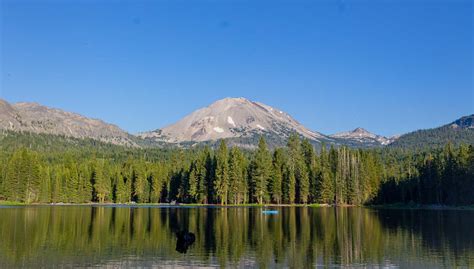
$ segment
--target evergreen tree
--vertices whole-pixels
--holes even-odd
[[[230,152],[229,161],[229,180],[230,184],[229,193],[229,199],[231,203],[235,204],[239,204],[245,202],[247,194],[246,170],[245,165],[245,158],[239,148],[233,147]]]
[[[189,177],[189,194],[193,202],[201,203],[205,202],[207,194],[206,181],[207,172],[206,165],[206,160],[208,155],[208,151],[204,150],[199,152],[196,158],[192,163],[190,168]]]
[[[191,202],[195,203],[198,199],[199,193],[198,187],[199,185],[197,173],[197,160],[196,160],[191,163],[191,166],[189,170],[188,182],[189,190],[189,195]]]
[[[206,173],[205,180],[203,185],[205,186],[206,194],[204,199],[205,203],[210,203],[215,201],[214,183],[215,179],[216,160],[212,155],[210,150],[208,146],[207,145],[204,149],[205,163],[205,167]]]
[[[272,158],[270,152],[269,152],[264,138],[260,136],[258,147],[251,165],[251,173],[252,195],[253,197],[258,204],[262,204],[269,201],[270,197],[268,191],[268,185],[271,180],[272,173]]]
[[[111,193],[111,186],[106,169],[104,160],[94,160],[93,163],[92,178],[91,182],[93,182],[93,186],[96,199],[99,203],[103,203],[109,200]]]
[[[39,200],[37,200],[41,203],[50,203],[51,201],[51,196],[50,196],[52,191],[51,188],[51,182],[50,167],[46,166],[42,166],[41,169],[41,181],[39,189]]]
[[[221,205],[227,204],[228,200],[229,183],[228,160],[228,152],[226,144],[224,140],[221,140],[216,157],[216,163],[215,176],[214,187],[217,200]]]
[[[279,204],[282,203],[283,195],[282,187],[283,181],[283,177],[285,169],[284,151],[280,148],[275,150],[273,155],[272,178],[271,182],[270,187],[271,198],[272,202]]]
[[[145,166],[143,162],[138,162],[133,165],[133,189],[134,191],[133,196],[133,200],[138,203],[145,203],[149,201],[149,188],[148,177],[147,175]]]
[[[29,203],[35,202],[39,200],[41,180],[40,175],[40,164],[37,155],[28,151],[29,150],[23,148],[16,151],[10,159],[6,171],[5,179],[3,182],[4,195],[7,200]]]
[[[288,143],[288,166],[289,168],[288,173],[289,181],[295,179],[295,187],[289,186],[287,188],[295,188],[295,197],[289,197],[289,201],[293,200],[302,203],[307,203],[309,195],[309,176],[307,167],[304,161],[300,140],[298,135],[295,133],[290,136]]]
[[[329,174],[331,179],[332,185],[332,194],[334,195],[331,199],[332,203],[333,203],[337,204],[341,199],[341,195],[339,187],[340,187],[340,179],[337,177],[340,177],[340,172],[338,172],[339,162],[339,158],[337,150],[335,149],[333,145],[332,144],[329,151],[328,158]]]
[[[302,149],[304,157],[304,161],[306,165],[308,173],[309,179],[309,200],[312,202],[317,202],[319,195],[318,184],[317,179],[318,181],[318,163],[317,156],[315,152],[314,148],[311,144],[308,139],[304,139],[302,143]]]
[[[334,186],[333,181],[331,177],[331,171],[328,154],[326,150],[326,145],[322,145],[321,151],[319,160],[320,162],[318,167],[316,189],[318,190],[317,195],[318,199],[316,200],[320,203],[327,204],[332,204],[334,201]]]
[[[120,168],[120,172],[116,181],[116,193],[115,197],[117,203],[126,203],[131,202],[132,198],[132,183],[134,175],[133,169],[133,165],[131,160],[127,160]]]
[[[151,178],[151,191],[150,198],[152,203],[156,203],[160,202],[162,197],[161,195],[163,190],[164,182],[165,182],[168,175],[167,170],[164,164],[155,164],[153,168]]]

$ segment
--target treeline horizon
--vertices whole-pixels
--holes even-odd
[[[286,147],[269,150],[264,138],[260,138],[257,150],[244,151],[236,147],[228,148],[224,140],[216,150],[206,147],[191,150],[177,149],[156,152],[124,150],[114,147],[105,150],[105,154],[98,154],[89,147],[78,147],[70,151],[48,150],[50,141],[44,140],[33,150],[23,146],[12,145],[14,139],[0,151],[0,201],[27,203],[166,203],[174,202],[196,204],[312,204],[351,205],[405,203],[455,205],[474,205],[474,146],[462,145],[455,147],[448,143],[443,149],[435,149],[423,152],[389,149],[356,149],[345,147],[323,146],[317,151],[310,142],[295,134],[290,136]]]

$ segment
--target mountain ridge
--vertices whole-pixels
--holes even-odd
[[[76,138],[90,138],[118,145],[137,146],[137,144],[133,141],[133,137],[125,131],[121,129],[116,125],[104,122],[103,120],[85,117],[80,114],[46,106],[33,102],[20,102],[11,104],[4,100],[0,99],[0,129],[19,132],[28,132],[68,136]]]
[[[419,130],[398,136],[386,137],[372,133],[361,127],[349,131],[328,135],[308,129],[287,113],[278,109],[259,102],[252,101],[242,97],[236,98],[231,97],[218,100],[207,106],[190,113],[176,123],[151,131],[139,133],[135,135],[130,134],[116,125],[108,123],[99,119],[89,118],[76,113],[46,106],[32,102],[20,102],[11,104],[5,100],[0,99],[0,130],[69,136],[76,138],[89,138],[118,145],[137,147],[168,147],[172,146],[191,147],[201,144],[215,145],[219,139],[223,139],[231,145],[246,148],[255,148],[260,136],[265,137],[271,148],[285,145],[288,137],[293,133],[298,133],[300,137],[308,139],[313,145],[332,144],[337,146],[366,147],[432,147],[449,142],[474,144],[474,115],[464,116],[450,123],[436,128]]]
[[[447,143],[451,143],[455,145],[463,144],[474,145],[474,114],[464,116],[448,124],[433,128],[416,130],[402,135],[395,141],[389,145],[389,147],[400,148],[416,148],[421,149],[439,146]]]

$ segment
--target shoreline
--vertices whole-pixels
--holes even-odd
[[[219,204],[210,204],[178,203],[174,204],[168,203],[28,203],[18,202],[0,201],[0,206],[12,206],[12,207],[16,206],[20,207],[21,206],[93,206],[116,207],[177,207],[175,208],[183,207],[181,208],[190,207],[210,207],[221,208],[244,207],[334,207],[334,205],[324,204],[227,204],[223,205]],[[356,207],[353,205],[340,205],[337,207]]]
[[[474,205],[453,206],[449,205],[429,204],[425,205],[421,204],[385,204],[381,205],[369,205],[363,206],[367,208],[378,209],[390,209],[411,210],[474,210]]]
[[[0,208],[36,206],[80,206],[103,207],[151,207],[174,208],[191,208],[195,207],[212,208],[247,208],[282,207],[280,208],[289,207],[300,207],[323,208],[341,208],[358,207],[372,209],[388,209],[411,210],[474,210],[474,205],[455,206],[443,205],[399,204],[365,205],[349,205],[343,204],[339,205],[323,204],[228,204],[224,205],[218,204],[197,204],[189,203],[191,204],[181,203],[177,204],[165,203],[29,203],[14,202],[4,201],[0,201]]]

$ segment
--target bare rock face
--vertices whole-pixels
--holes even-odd
[[[331,135],[331,137],[351,141],[351,140],[357,143],[366,144],[383,145],[387,145],[393,142],[396,138],[397,137],[390,137],[390,138],[383,136],[374,134],[362,128],[357,128],[351,131],[338,133],[333,135]]]
[[[140,138],[145,138],[174,143],[189,142],[197,142],[210,141],[227,138],[235,138],[248,137],[258,134],[270,134],[285,138],[289,136],[292,132],[297,132],[302,136],[315,141],[322,139],[327,139],[325,135],[307,129],[286,113],[280,110],[258,102],[253,102],[244,98],[226,98],[215,102],[209,106],[195,111],[176,123],[159,130],[152,131],[139,134]]]
[[[22,125],[21,118],[18,112],[18,111],[7,102],[1,99],[0,100],[0,127],[1,129],[12,130],[12,131],[20,129]]]
[[[6,130],[61,135],[77,138],[90,138],[119,145],[136,146],[129,134],[115,125],[106,123],[101,120],[88,118],[75,113],[67,112],[62,110],[51,108],[34,103],[18,103],[11,105],[7,102],[0,99],[0,129]]]

